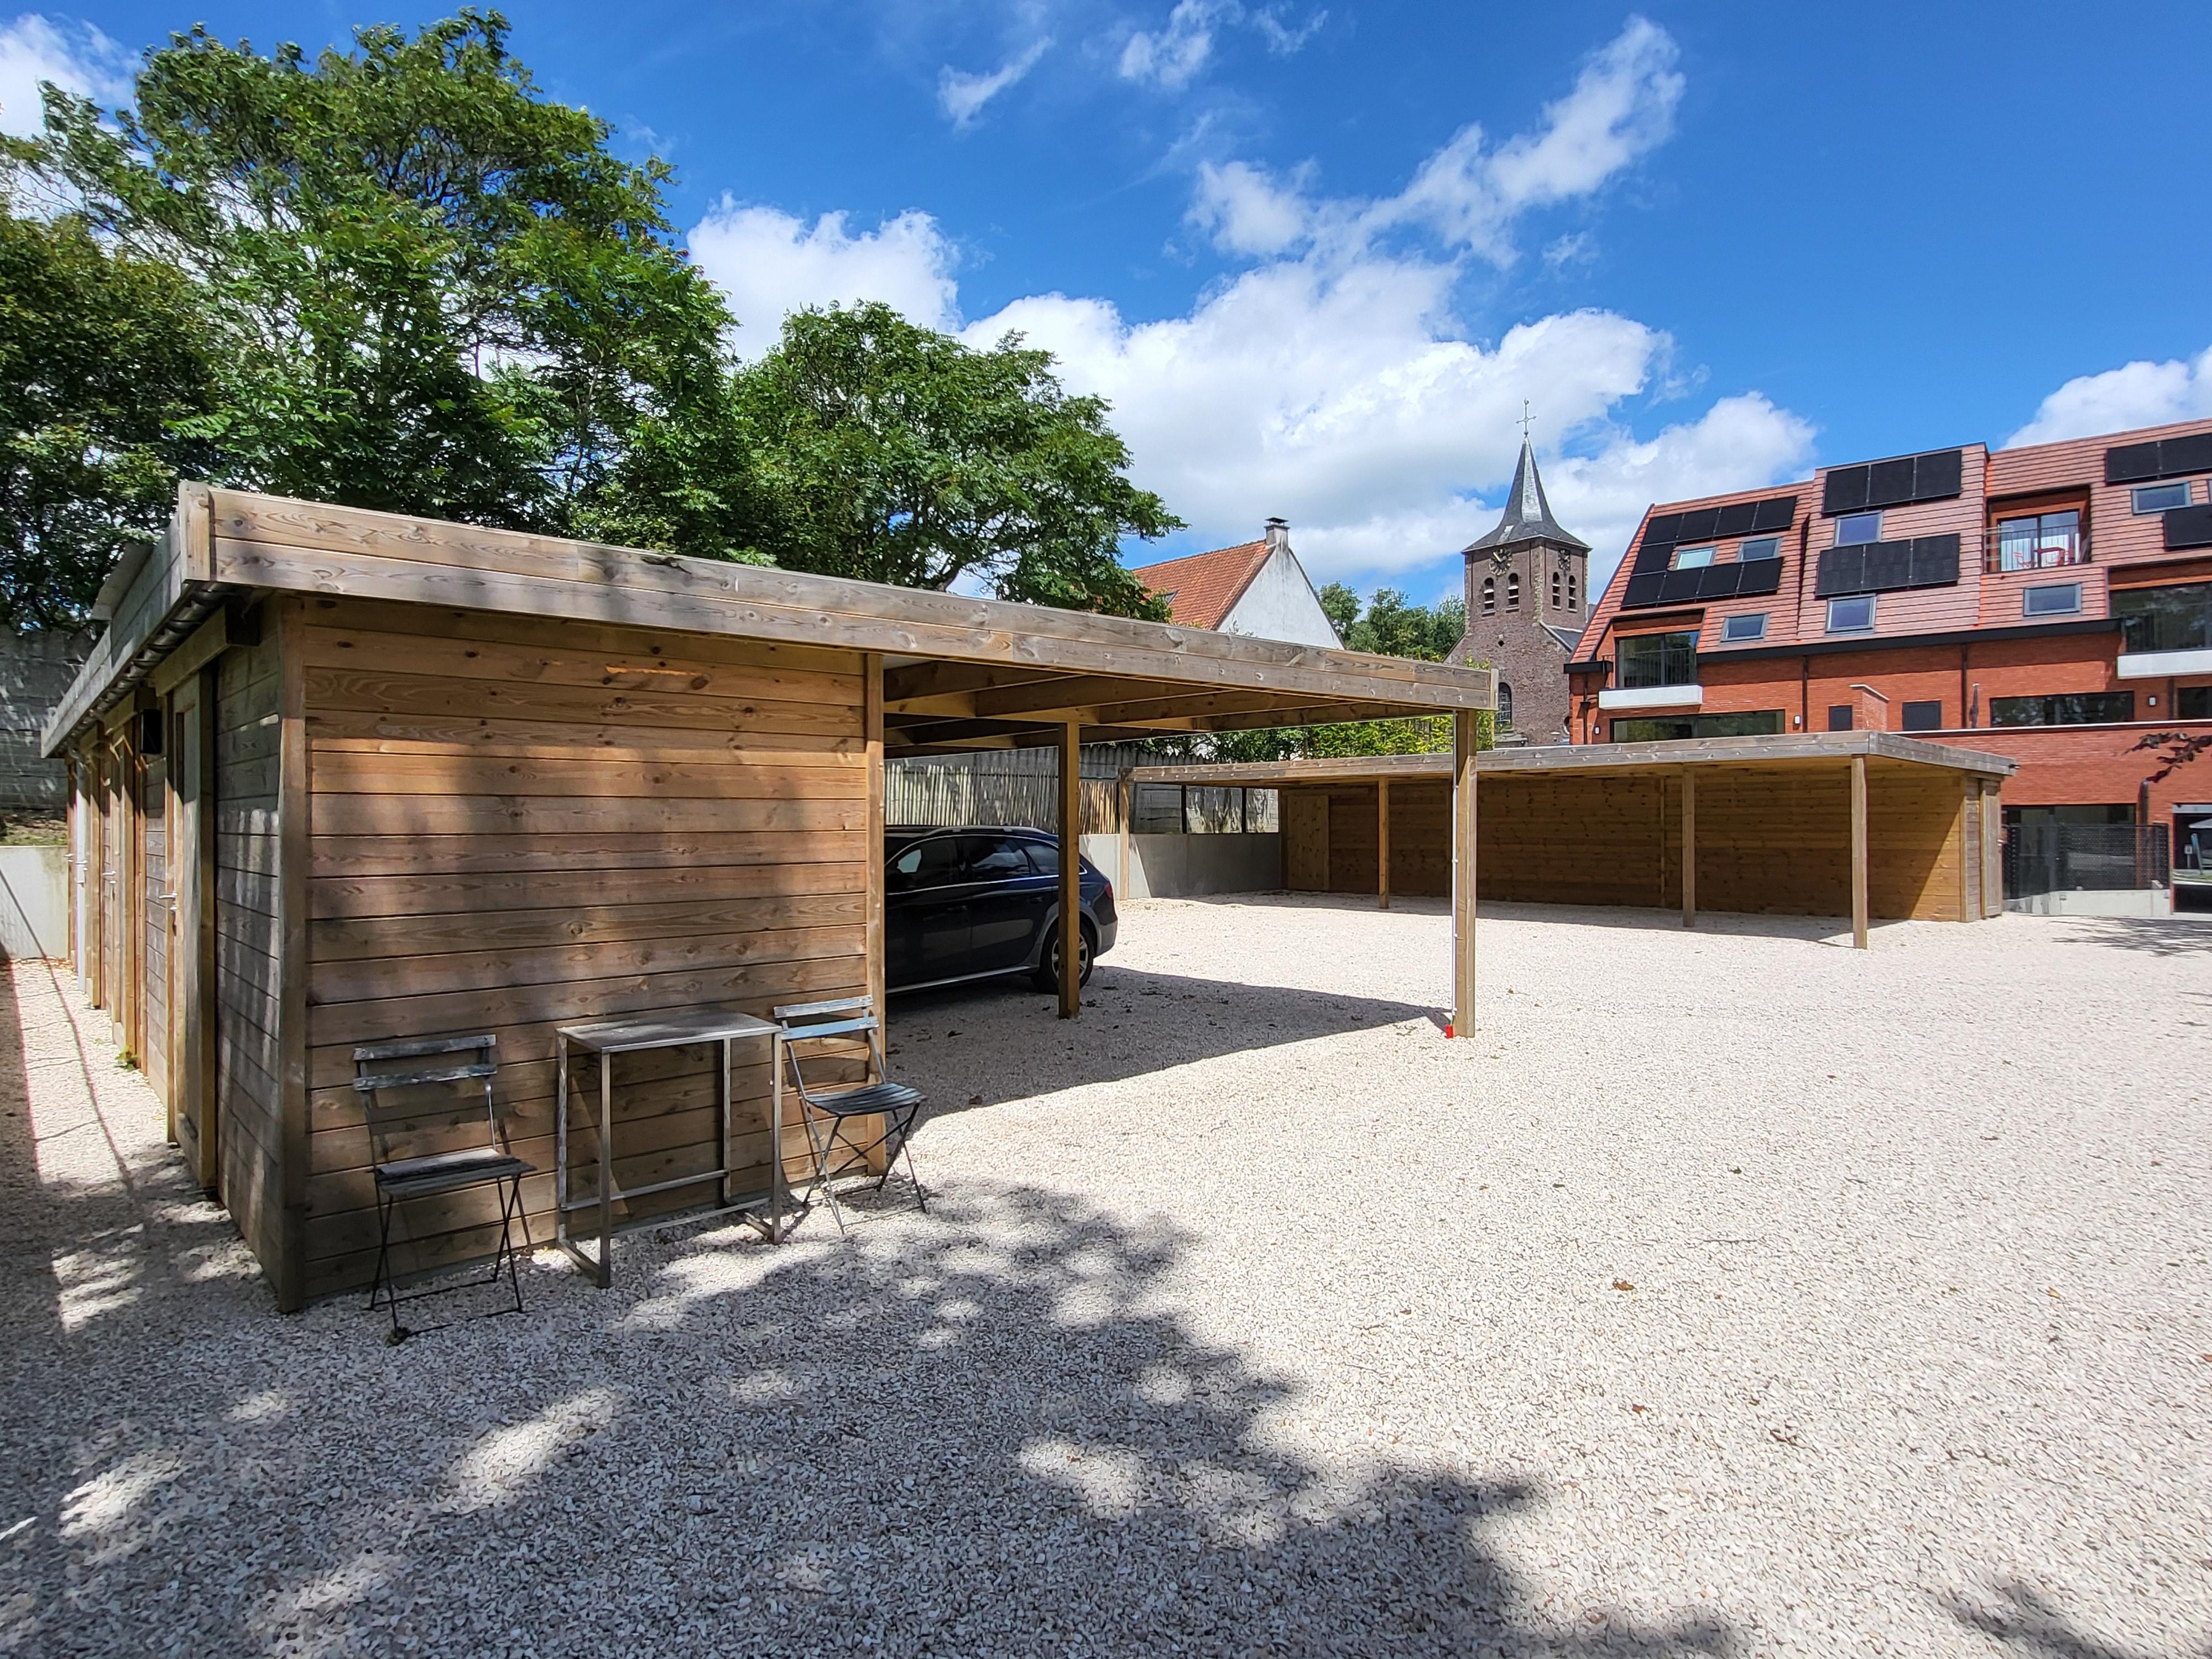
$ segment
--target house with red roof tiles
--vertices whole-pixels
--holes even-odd
[[[1291,546],[1286,522],[1271,517],[1260,540],[1138,568],[1132,572],[1149,591],[1168,600],[1171,622],[1186,627],[1338,649],[1342,643]]]

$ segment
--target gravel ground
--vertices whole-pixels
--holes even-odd
[[[159,1110],[41,965],[13,969],[15,1044],[0,1043],[4,1431],[0,1498],[0,1653],[1529,1654],[1996,1653],[2107,1659],[2212,1652],[2212,1316],[2206,1309],[2212,927],[2035,919],[1880,928],[1871,953],[1833,948],[1819,924],[1500,907],[1483,920],[1480,1040],[1447,1045],[1437,1028],[1449,922],[1439,908],[1277,899],[1133,905],[1073,1027],[1026,988],[928,995],[896,1010],[896,1062],[939,1103],[917,1143],[933,1208],[874,1208],[844,1247],[823,1214],[780,1251],[730,1227],[630,1238],[605,1294],[543,1257],[526,1274],[527,1316],[460,1323],[392,1349],[357,1304],[281,1318],[230,1230],[161,1146]]]

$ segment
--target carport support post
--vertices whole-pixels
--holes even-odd
[[[1390,851],[1389,785],[1388,778],[1377,778],[1378,873],[1378,908],[1387,910],[1390,905]]]
[[[1476,759],[1478,750],[1477,714],[1462,710],[1454,714],[1455,747],[1451,854],[1453,912],[1454,995],[1451,1033],[1455,1038],[1472,1038],[1475,1015],[1476,884]]]
[[[1060,813],[1059,840],[1060,894],[1059,898],[1059,1018],[1073,1019],[1079,1011],[1080,873],[1080,820],[1079,725],[1071,721],[1061,726],[1059,750]]]
[[[1850,871],[1853,945],[1856,949],[1868,950],[1869,918],[1867,763],[1863,754],[1850,757]]]
[[[1695,772],[1686,768],[1682,780],[1681,848],[1682,875],[1681,881],[1682,926],[1693,928],[1696,921],[1696,884]]]
[[[1117,900],[1126,900],[1129,893],[1131,860],[1132,816],[1133,805],[1133,787],[1131,768],[1121,769],[1117,783],[1116,808],[1118,823],[1117,866],[1115,884]]]

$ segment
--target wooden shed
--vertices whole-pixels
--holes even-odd
[[[705,1006],[762,1014],[775,1003],[883,988],[883,757],[976,747],[1056,745],[1069,791],[1079,742],[1327,720],[1453,714],[1470,757],[1475,712],[1492,706],[1487,672],[186,486],[167,535],[116,574],[111,621],[41,739],[73,771],[74,955],[83,986],[170,1103],[173,1134],[199,1180],[228,1206],[288,1307],[368,1281],[376,1237],[368,1137],[351,1085],[356,1044],[481,1032],[497,1035],[503,1133],[541,1172],[524,1188],[534,1238],[549,1237],[557,1024]],[[703,1051],[635,1062],[613,1137],[617,1180],[638,1188],[717,1161],[716,1072]],[[410,1210],[407,1267],[486,1255],[496,1236],[492,1195],[482,1188]],[[726,1161],[767,1180],[766,1056],[738,1075],[740,1131]],[[1462,1008],[1472,1007],[1472,927],[1452,982]],[[1068,911],[1077,862],[1060,860]]]
[[[1690,924],[1698,910],[1850,916],[1862,948],[1870,918],[1970,921],[1998,915],[2002,904],[1998,790],[2016,763],[2005,757],[1875,732],[1488,750],[1477,757],[1479,896],[1524,902],[1676,908]],[[1283,886],[1291,890],[1440,896],[1451,890],[1452,756],[1414,755],[1133,769],[1129,781],[1270,787],[1279,791]]]

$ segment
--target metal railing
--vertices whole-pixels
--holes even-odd
[[[2143,890],[2170,885],[2170,851],[2166,832],[2156,824],[2080,824],[2036,823],[2008,825],[2004,848],[2006,897],[2027,897],[2054,892]]]
[[[2069,568],[2093,562],[2090,536],[2087,530],[2031,536],[2007,535],[1994,526],[1982,534],[1982,568],[1984,574],[2010,574]]]

